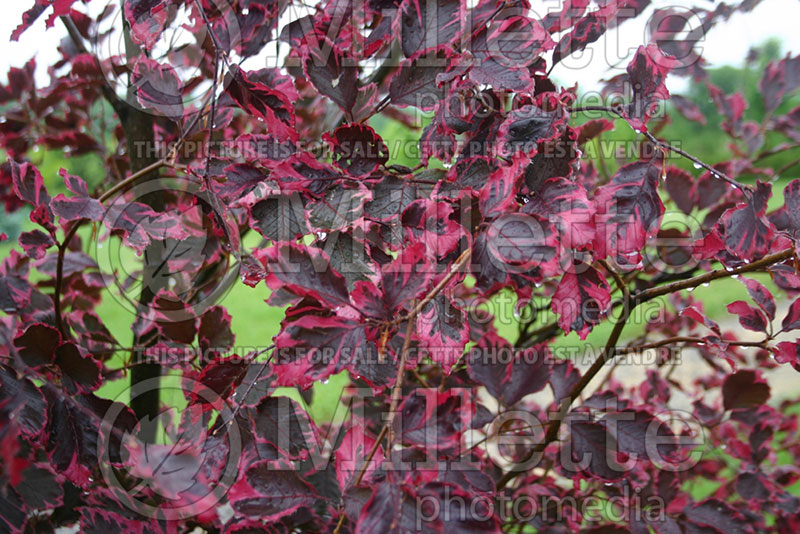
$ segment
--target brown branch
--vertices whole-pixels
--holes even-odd
[[[673,344],[681,343],[704,344],[708,342],[703,338],[683,336],[677,336],[668,338],[655,342],[628,347],[618,349],[616,354],[631,354],[662,347]],[[768,338],[761,341],[748,341],[728,340],[722,339],[721,342],[731,346],[754,347],[765,347],[768,341]]]
[[[562,400],[558,416],[548,425],[544,440],[530,451],[529,458],[536,453],[544,451],[547,446],[557,440],[561,421],[571,406],[607,362],[616,355],[628,352],[623,349],[617,350],[616,344],[633,309],[639,305],[660,296],[695,287],[710,281],[743,273],[757,271],[790,258],[794,256],[794,249],[789,249],[766,256],[760,260],[730,269],[718,269],[698,276],[642,291],[630,296],[627,300],[623,301],[623,312],[617,321],[602,353],[571,390],[568,396]],[[504,475],[496,482],[499,489],[524,472],[511,470]],[[764,346],[764,342],[736,342],[728,341],[728,343],[743,346]],[[674,342],[692,342],[697,338],[682,338]],[[665,340],[651,345],[663,346],[669,343]],[[641,350],[646,345],[634,348]]]
[[[391,392],[391,399],[388,417],[361,468],[355,482],[356,486],[360,484],[368,466],[372,461],[383,438],[387,435],[387,446],[391,449],[394,438],[392,428],[395,416],[401,400],[406,366],[416,317],[432,299],[436,297],[469,260],[471,256],[471,247],[462,253],[442,280],[403,318],[398,319],[389,324],[395,325],[400,323],[404,320],[407,321],[405,336],[398,365],[396,379]],[[333,534],[338,534],[345,520],[345,516],[343,512]]]
[[[54,297],[55,319],[57,329],[65,336],[68,335],[63,324],[61,299],[63,280],[63,268],[66,251],[70,243],[77,231],[84,221],[78,220],[73,223],[66,232],[63,241],[58,244],[58,254],[56,268],[56,276]],[[119,191],[131,185],[144,176],[166,165],[166,161],[162,159],[152,164],[133,174],[126,179],[118,183],[98,198],[101,203],[106,201]]]
[[[617,288],[623,293],[623,297],[626,302],[630,299],[630,292],[628,287],[626,283],[622,278],[620,274],[614,269],[613,269],[607,261],[603,259],[598,262],[611,274],[617,284]]]
[[[532,448],[524,461],[530,459],[532,455],[544,451],[547,446],[557,440],[562,420],[566,415],[575,399],[579,397],[583,391],[608,361],[616,355],[616,345],[631,313],[636,306],[635,302],[629,300],[625,302],[623,310],[613,329],[601,354],[561,402],[557,416],[549,423],[543,441]],[[497,481],[497,488],[501,488],[525,471],[510,470]]]
[[[702,274],[694,277],[641,291],[636,293],[631,297],[638,303],[642,303],[664,295],[685,289],[693,288],[714,280],[732,276],[743,273],[757,271],[769,266],[793,257],[795,250],[790,248],[783,251],[766,256],[759,260],[729,269],[719,269]]]

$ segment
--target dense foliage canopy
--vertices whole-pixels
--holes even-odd
[[[800,531],[799,501],[790,488],[800,479],[800,436],[793,406],[772,404],[764,369],[800,370],[798,239],[800,235],[800,180],[784,180],[796,167],[772,168],[773,157],[800,148],[800,109],[788,105],[800,82],[800,58],[789,56],[769,64],[759,85],[765,113],[760,124],[746,118],[743,94],[727,94],[710,82],[696,46],[710,29],[759,0],[688,10],[650,6],[648,0],[566,0],[545,12],[523,0],[325,0],[310,6],[299,0],[122,0],[35,0],[12,39],[36,23],[66,29],[59,62],[48,66],[49,85],[37,88],[34,61],[10,71],[1,92],[0,144],[9,158],[0,168],[0,192],[7,212],[29,208],[32,224],[0,267],[0,531],[41,532],[78,525],[81,532],[355,532],[727,534]],[[607,32],[637,17],[648,17],[648,40],[633,53],[626,72],[606,81],[601,94],[581,94],[570,80],[551,80],[552,67],[580,55]],[[682,148],[683,140],[659,138],[670,111],[702,124],[707,119],[693,101],[667,93],[666,76],[686,77],[706,87],[722,119],[718,142],[733,154],[728,161],[704,162]],[[286,307],[279,334],[254,350],[241,351],[219,299],[233,283],[271,290],[266,305]],[[66,192],[51,196],[32,155],[39,150],[62,151],[68,159],[92,152],[105,162],[103,176],[61,175]],[[720,327],[690,290],[736,278],[750,296],[726,307],[755,338]],[[283,388],[299,388],[307,400],[314,384],[347,375],[342,418],[316,422]],[[95,308],[112,295],[132,311],[133,348],[120,342]],[[142,272],[103,268],[93,252],[114,245],[141,255]],[[619,129],[635,131],[623,159],[584,156]],[[380,137],[382,126],[397,121],[419,134],[411,148]],[[515,331],[504,328],[494,305],[501,295],[513,295]],[[129,397],[114,401],[98,394],[100,387],[120,378],[130,382]],[[689,360],[700,362],[695,380],[679,382],[671,373]],[[168,410],[164,375],[176,379],[180,411]],[[643,381],[622,380],[622,361],[646,367]],[[411,168],[395,162],[409,148],[419,164]],[[593,330],[606,332],[601,344],[583,342]],[[580,351],[562,351],[571,332]]]

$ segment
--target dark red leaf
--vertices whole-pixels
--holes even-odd
[[[86,393],[96,390],[100,385],[100,374],[101,368],[100,364],[89,355],[82,353],[80,349],[74,344],[68,342],[61,345],[56,352],[56,359],[55,363],[61,368],[63,374],[62,380],[66,389],[73,393]]]
[[[669,96],[665,82],[668,73],[679,64],[677,60],[664,54],[655,44],[651,44],[646,47],[640,46],[631,62],[627,67],[628,79],[633,89],[633,100],[624,109],[623,114],[634,129],[641,131],[647,131],[646,123],[656,113],[659,100],[666,100]]]
[[[758,332],[766,332],[768,322],[767,319],[762,311],[751,306],[743,301],[736,301],[727,305],[727,310],[739,316],[739,323],[746,329]]]
[[[313,487],[299,477],[296,472],[290,470],[286,467],[265,460],[250,466],[243,477],[230,489],[229,498],[233,507],[237,512],[246,516],[264,520],[275,521],[296,511],[301,507],[310,507],[318,497]]]
[[[725,381],[722,387],[723,398],[725,409],[729,410],[754,407],[766,403],[770,395],[770,389],[768,385],[760,376],[756,371],[742,370],[728,376]]]
[[[318,46],[306,48],[307,56],[303,63],[305,75],[317,89],[320,93],[328,97],[342,109],[345,113],[350,114],[355,104],[358,93],[358,71],[348,56],[335,45],[324,39]]]
[[[597,270],[590,266],[582,263],[577,263],[565,272],[552,299],[553,311],[559,315],[558,324],[565,333],[575,331],[581,339],[585,339],[594,326],[602,320],[610,304],[610,289],[605,279]]]
[[[578,470],[592,476],[607,480],[615,480],[620,478],[623,473],[619,466],[613,465],[616,444],[613,436],[609,435],[605,426],[597,422],[577,421],[569,421],[569,428],[571,436],[571,459]]]
[[[137,99],[142,106],[175,121],[183,119],[184,109],[182,90],[182,83],[172,66],[159,63],[146,57],[141,57],[136,63],[131,79],[131,83],[136,89]]]
[[[33,230],[33,231],[21,233],[19,237],[19,243],[28,256],[35,260],[39,260],[45,257],[47,249],[55,245],[56,243],[50,235],[46,234],[39,230]]]
[[[444,97],[444,91],[437,86],[437,75],[443,71],[442,67],[428,64],[422,59],[409,59],[404,62],[390,80],[389,94],[394,105],[402,107],[413,106],[423,110],[432,110]]]
[[[708,122],[705,116],[696,104],[687,98],[680,95],[672,95],[670,101],[675,107],[679,113],[689,120],[704,125]]]
[[[724,234],[725,245],[728,251],[743,259],[755,259],[767,253],[773,238],[773,226],[765,217],[768,200],[771,196],[771,185],[758,181],[756,192],[746,202],[728,210],[722,215],[719,224]]]
[[[98,200],[88,197],[77,197],[69,198],[62,194],[58,194],[50,203],[53,212],[62,219],[68,221],[72,221],[82,219],[86,219],[94,221],[99,221],[103,219],[104,213],[103,207]]]
[[[40,366],[52,364],[55,360],[56,350],[60,344],[61,340],[61,336],[57,329],[50,326],[42,324],[35,324],[28,327],[23,334],[15,338],[14,343],[18,351],[20,356],[26,365],[36,368]]]
[[[442,0],[433,5],[419,0],[404,0],[400,5],[400,16],[398,20],[403,53],[407,58],[425,50],[448,44],[461,33],[464,20],[463,12],[464,8],[460,0]]]
[[[131,26],[131,32],[135,40],[140,44],[144,44],[147,49],[151,49],[154,45],[164,28],[167,18],[167,8],[165,0],[124,0],[123,4],[125,17]]]
[[[746,278],[742,278],[738,279],[745,285],[749,295],[754,301],[764,312],[770,320],[774,320],[776,311],[776,307],[774,298],[769,290],[763,285],[754,279]]]
[[[716,499],[709,499],[691,508],[686,511],[686,516],[691,522],[699,525],[713,528],[718,532],[723,532],[726,534],[751,534],[754,532],[747,523],[742,515],[726,503]]]
[[[249,79],[255,73],[245,73],[236,65],[231,65],[230,78],[227,82],[227,92],[240,108],[251,115],[262,120],[270,133],[280,140],[288,139],[297,140],[297,133],[295,129],[295,118],[293,105],[284,93],[275,90],[261,82]]]
[[[791,331],[800,328],[800,299],[796,299],[790,306],[782,322],[782,331]]]
[[[333,135],[325,134],[324,139],[330,144],[333,151],[335,165],[352,176],[362,176],[370,174],[388,161],[388,150],[382,139],[368,126],[357,124],[342,125],[334,131]]]

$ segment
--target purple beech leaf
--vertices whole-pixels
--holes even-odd
[[[595,196],[597,236],[594,246],[598,258],[613,257],[621,264],[635,264],[639,262],[640,252],[648,238],[653,236],[658,231],[664,211],[664,206],[658,194],[658,187],[663,171],[660,158],[655,158],[649,161],[640,161],[623,166],[611,179],[610,183],[599,188]]]

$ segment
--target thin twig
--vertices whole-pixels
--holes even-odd
[[[748,272],[757,271],[763,268],[793,257],[795,249],[791,248],[783,251],[766,256],[756,261],[733,268],[727,269],[725,268],[712,271],[684,280],[677,281],[638,292],[631,297],[639,303],[645,302],[661,296],[685,289],[693,288],[714,280]]]
[[[453,265],[451,269],[439,283],[405,316],[394,320],[391,324],[397,325],[406,320],[415,318],[442,290],[471,258],[471,248],[464,251],[459,257]]]
[[[752,187],[748,185],[739,183],[725,173],[707,164],[698,158],[679,148],[658,139],[648,131],[636,131],[636,133],[643,133],[652,143],[661,148],[676,153],[709,171],[713,176],[723,180],[747,195],[752,191]],[[601,111],[614,114],[624,119],[624,115],[618,107],[602,106],[584,106],[571,108],[568,111],[573,112]]]
[[[61,298],[63,279],[63,268],[66,251],[72,239],[83,222],[83,220],[78,220],[73,223],[66,232],[63,240],[58,245],[58,254],[56,268],[56,276],[54,296],[55,320],[57,329],[64,335],[68,335],[64,328],[62,314]],[[104,202],[116,193],[134,183],[139,179],[149,173],[159,169],[167,164],[166,160],[162,159],[154,163],[133,174],[126,179],[118,183],[98,198],[99,202]]]
[[[632,354],[636,353],[678,343],[706,344],[707,340],[698,337],[678,336],[667,338],[655,342],[628,347],[618,349],[616,354]],[[720,343],[726,344],[731,346],[754,347],[765,347],[770,338],[760,341],[742,341],[721,339]]]

